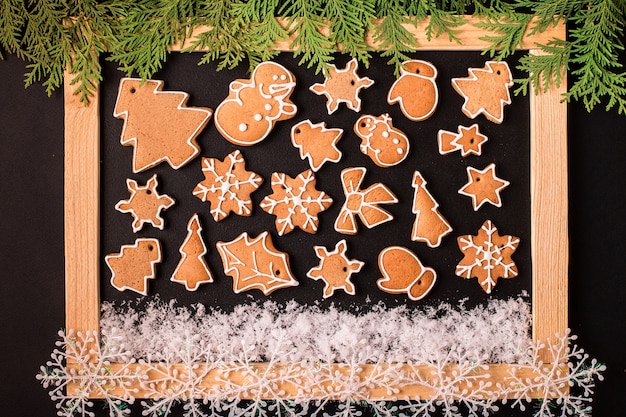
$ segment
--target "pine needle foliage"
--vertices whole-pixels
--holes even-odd
[[[0,59],[6,52],[29,62],[24,84],[42,83],[49,94],[62,85],[65,68],[76,75],[73,81],[82,101],[88,102],[100,79],[100,61],[105,53],[127,75],[151,78],[161,70],[174,45],[185,45],[185,51],[199,50],[205,52],[199,63],[217,62],[217,69],[232,68],[246,60],[250,69],[277,54],[275,44],[288,45],[301,64],[318,72],[326,71],[336,52],[344,52],[367,66],[373,51],[370,40],[396,71],[417,45],[409,29],[423,24],[427,40],[443,36],[459,43],[458,30],[466,14],[481,17],[489,45],[483,52],[494,59],[504,59],[519,49],[523,35],[540,33],[561,22],[567,23],[567,39],[553,40],[537,46],[544,54],[523,56],[518,67],[528,75],[516,81],[518,93],[539,92],[546,89],[552,81],[560,83],[569,75],[570,85],[564,101],[582,101],[589,111],[600,104],[626,115],[626,72],[623,67],[624,31],[626,24],[626,2],[622,0],[256,0],[1,0],[0,5]],[[206,29],[200,34],[191,35],[199,28]]]

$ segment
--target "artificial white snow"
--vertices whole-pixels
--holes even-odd
[[[530,335],[531,318],[529,305],[521,298],[505,300],[491,300],[484,306],[469,308],[445,304],[420,310],[401,307],[388,309],[378,304],[369,311],[352,313],[333,307],[326,309],[314,306],[305,306],[292,302],[283,307],[270,301],[261,304],[239,305],[230,314],[196,305],[191,308],[178,307],[175,302],[153,301],[140,311],[129,305],[119,306],[110,303],[102,304],[101,333],[103,341],[114,342],[135,358],[144,358],[152,361],[175,360],[181,353],[181,347],[193,340],[201,343],[204,354],[217,357],[225,352],[235,356],[245,351],[251,361],[266,361],[278,344],[290,352],[290,360],[294,362],[309,361],[343,362],[363,354],[363,345],[368,347],[368,361],[432,363],[442,359],[453,350],[464,357],[473,358],[488,363],[517,363],[526,353],[532,342]]]

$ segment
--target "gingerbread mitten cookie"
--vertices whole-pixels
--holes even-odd
[[[404,115],[409,119],[413,121],[422,121],[428,119],[435,111],[438,104],[438,89],[435,81],[437,76],[437,70],[432,63],[421,60],[409,60],[402,63],[400,70],[400,76],[394,83],[390,89],[387,98],[388,104],[393,104],[398,103]]]

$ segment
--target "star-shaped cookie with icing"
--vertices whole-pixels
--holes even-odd
[[[158,185],[157,177],[155,173],[147,182],[145,186],[141,186],[135,181],[131,179],[127,179],[127,187],[131,197],[127,200],[121,200],[114,206],[117,210],[123,213],[130,213],[134,219],[132,224],[133,232],[138,232],[146,222],[163,231],[164,225],[164,221],[161,215],[161,211],[169,208],[175,203],[174,199],[167,195],[158,193],[156,189]]]
[[[440,154],[444,155],[458,150],[464,158],[471,154],[479,156],[482,154],[482,146],[489,138],[485,135],[480,133],[478,124],[474,124],[469,127],[459,125],[456,133],[444,130],[440,130],[438,133],[438,144]]]
[[[351,295],[355,295],[355,289],[354,285],[350,280],[352,274],[360,271],[365,263],[361,261],[347,258],[346,254],[347,246],[346,240],[344,239],[337,243],[334,249],[329,252],[324,246],[314,246],[314,249],[320,261],[319,265],[309,270],[307,274],[308,277],[315,280],[323,280],[325,283],[323,297],[327,298],[333,295],[335,290],[342,289],[347,293]]]
[[[471,197],[474,210],[476,211],[485,203],[489,203],[497,207],[502,207],[500,192],[504,189],[511,183],[496,176],[495,169],[495,164],[492,163],[482,170],[479,170],[472,167],[467,167],[468,183],[459,190],[459,194],[465,195]]]
[[[327,99],[326,107],[329,115],[333,113],[338,109],[340,103],[346,103],[347,107],[355,112],[359,112],[361,108],[361,99],[359,95],[360,90],[369,87],[374,84],[374,81],[367,77],[359,77],[357,73],[358,67],[358,61],[354,58],[348,62],[345,68],[340,70],[334,64],[330,64],[327,77],[323,83],[317,83],[310,87],[310,91],[320,95],[325,95]]]

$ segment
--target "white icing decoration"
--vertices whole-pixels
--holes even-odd
[[[241,123],[238,127],[241,132],[243,132],[247,131],[248,127],[248,125],[244,123]]]
[[[257,121],[261,121],[262,119],[262,115],[258,113],[254,115],[254,120]]]

